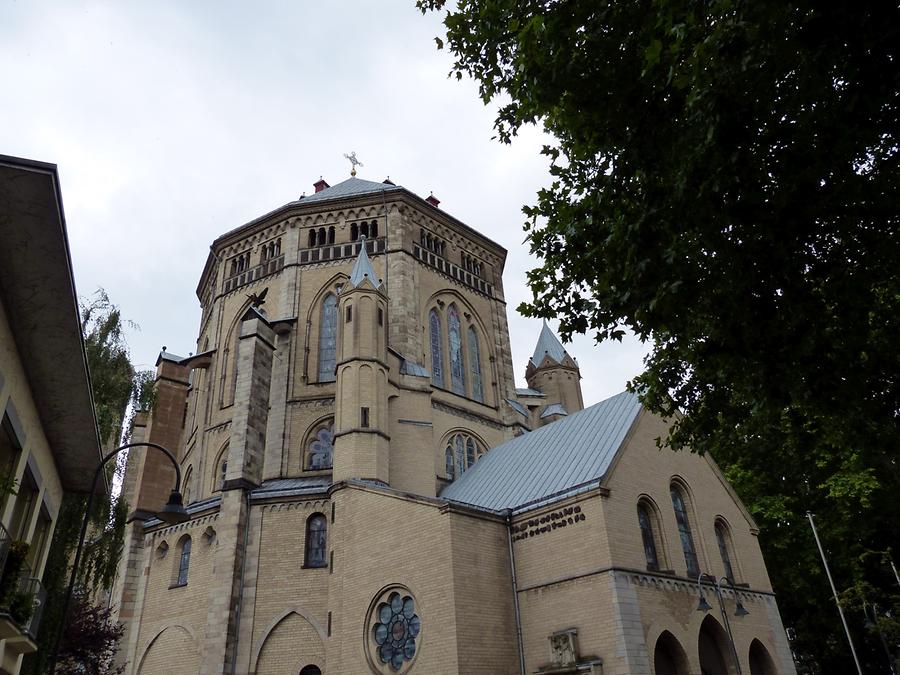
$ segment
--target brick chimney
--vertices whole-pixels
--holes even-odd
[[[320,176],[320,180],[314,183],[315,192],[318,193],[327,188],[331,186]]]
[[[430,193],[429,197],[424,200],[431,205],[436,208],[440,205],[440,200],[436,198],[433,194],[434,193]]]

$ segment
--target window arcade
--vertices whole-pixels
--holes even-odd
[[[447,310],[447,344],[443,340],[441,318],[438,307],[432,308],[429,313],[429,338],[431,353],[432,384],[443,389],[446,385],[444,374],[444,349],[447,349],[450,373],[450,388],[452,392],[483,403],[485,399],[479,336],[475,324],[471,323],[464,329],[456,303],[451,303]],[[466,319],[470,321],[472,316],[465,312]],[[438,306],[443,308],[443,303],[438,300]]]
[[[322,305],[320,328],[318,382],[335,382],[336,352],[337,328],[337,298],[333,293],[329,293],[325,298]]]

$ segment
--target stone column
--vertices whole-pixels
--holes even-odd
[[[260,484],[262,477],[275,335],[266,318],[256,308],[249,308],[243,317],[237,359],[237,378],[228,461],[217,526],[218,541],[215,556],[216,574],[210,585],[206,632],[201,659],[200,674],[209,675],[227,673],[236,657],[236,639],[239,632],[239,616],[242,610],[242,583],[249,512],[247,500],[248,491]]]

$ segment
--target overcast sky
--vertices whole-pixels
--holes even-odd
[[[450,55],[435,48],[434,36],[444,36],[439,15],[421,16],[412,1],[278,2],[41,2],[0,0],[0,152],[58,164],[78,292],[85,297],[101,286],[141,330],[128,333],[134,363],[151,368],[162,345],[182,355],[195,350],[200,314],[195,291],[210,245],[217,236],[308,192],[320,175],[333,184],[350,176],[343,153],[355,150],[363,164],[358,177],[381,182],[386,176],[422,197],[433,191],[446,211],[505,246],[509,252],[504,277],[517,382],[524,387],[524,368],[538,337],[541,322],[520,317],[514,307],[531,296],[524,283],[526,270],[535,264],[524,245],[522,208],[548,180],[547,160],[538,153],[545,139],[538,129],[525,130],[511,147],[492,140],[494,108],[481,105],[474,82],[449,80]],[[645,347],[634,340],[597,346],[589,336],[566,346],[580,364],[586,406],[622,390],[627,380],[639,372]]]

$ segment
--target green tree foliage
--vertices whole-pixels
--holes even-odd
[[[153,373],[134,371],[124,333],[124,325],[119,308],[110,301],[105,291],[100,288],[89,302],[82,302],[80,312],[98,429],[106,451],[118,446],[127,410],[150,409],[154,402]],[[90,607],[90,598],[111,587],[124,546],[124,530],[128,507],[124,499],[112,499],[96,495],[91,510],[88,534],[79,568],[78,583],[84,593],[73,610],[72,618],[87,612],[84,625],[77,630],[84,632],[103,623],[95,614],[100,610]],[[62,617],[62,606],[87,502],[87,495],[68,493],[63,496],[42,580],[47,590],[47,601],[38,636],[39,651],[26,659],[22,673],[39,673],[45,670]],[[115,467],[124,467],[124,461],[112,462],[108,466],[106,485],[112,487]],[[77,645],[68,645],[64,639],[62,650],[69,650],[80,658],[84,656]],[[71,623],[67,623],[66,636],[73,630]],[[105,638],[99,634],[95,642],[102,643]]]
[[[445,9],[446,43],[455,58],[452,75],[474,77],[484,102],[500,101],[496,127],[500,139],[508,143],[522,125],[541,123],[555,140],[542,150],[550,160],[552,181],[525,210],[527,239],[542,264],[527,276],[534,298],[519,308],[526,316],[559,317],[562,337],[591,332],[599,339],[621,339],[627,329],[653,344],[644,373],[630,383],[650,409],[675,420],[668,444],[714,454],[760,524],[762,542],[786,623],[797,630],[796,650],[832,673],[853,669],[804,514],[814,511],[840,587],[870,583],[873,593],[886,595],[890,579],[873,560],[898,540],[900,407],[900,241],[897,218],[900,18],[896,3],[744,2],[738,0],[605,2],[600,0],[460,0],[449,10],[443,0],[418,0],[421,11]],[[862,612],[854,612],[850,623],[862,633]]]

